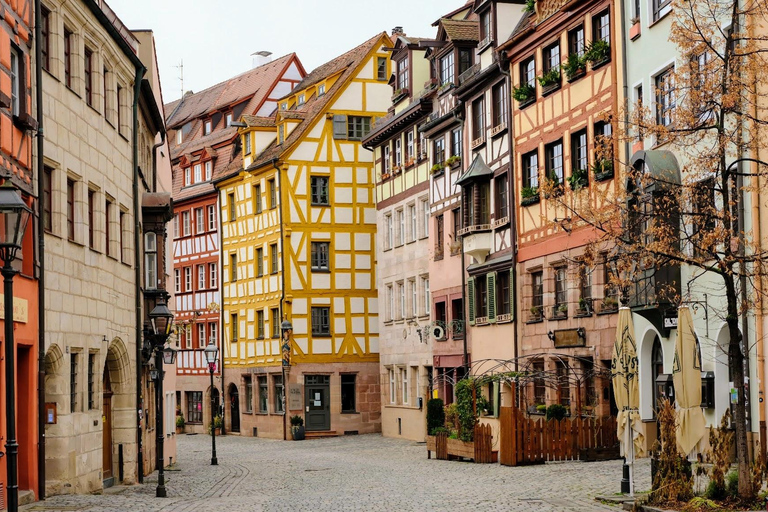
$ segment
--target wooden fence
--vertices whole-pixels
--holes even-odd
[[[578,418],[546,421],[543,417],[536,419],[526,417],[524,413],[515,407],[502,407],[500,417],[500,445],[499,460],[501,464],[513,466],[517,465],[582,459],[609,458],[618,457],[618,446],[616,417],[594,419],[590,418]]]

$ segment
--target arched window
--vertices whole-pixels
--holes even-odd
[[[148,289],[157,289],[157,251],[156,234],[153,232],[149,232],[145,234],[144,246],[145,254],[145,287]]]

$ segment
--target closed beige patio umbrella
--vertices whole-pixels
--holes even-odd
[[[692,318],[688,307],[679,307],[678,312],[678,322],[673,369],[673,380],[676,398],[677,412],[676,437],[678,449],[684,456],[688,456],[695,449],[705,433],[706,428],[705,420],[701,407],[701,361],[699,349],[693,329]]]
[[[627,306],[619,309],[616,338],[614,345],[611,370],[612,380],[616,404],[619,411],[617,418],[617,433],[620,444],[621,454],[625,459],[630,469],[630,495],[633,495],[633,463],[635,458],[643,455],[643,437],[639,429],[639,398],[638,375],[638,363],[631,310]]]

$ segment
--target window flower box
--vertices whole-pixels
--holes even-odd
[[[588,169],[577,169],[572,171],[572,175],[567,178],[570,188],[575,191],[583,188],[588,186]]]
[[[521,205],[526,206],[534,204],[540,202],[540,196],[538,187],[523,187],[521,194]]]
[[[591,63],[591,69],[596,69],[610,60],[610,46],[608,42],[598,39],[588,45],[585,52],[585,59]]]
[[[523,83],[518,86],[513,88],[512,97],[519,102],[519,107],[522,108],[534,102],[536,94],[536,90],[535,86],[528,83]]]
[[[579,55],[575,53],[570,53],[567,60],[563,65],[562,68],[565,72],[566,76],[568,82],[572,82],[580,78],[585,75],[587,61],[584,55]]]
[[[560,67],[558,66],[552,68],[537,79],[542,88],[542,95],[544,96],[551,93],[560,88],[561,84],[561,76]]]
[[[593,173],[596,181],[600,182],[605,181],[614,177],[613,161],[607,160],[602,160],[595,163],[592,168]]]

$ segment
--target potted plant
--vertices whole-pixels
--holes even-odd
[[[535,11],[535,0],[526,0],[525,6],[524,8],[524,12],[529,13],[534,13]]]
[[[609,179],[614,176],[613,162],[608,159],[602,159],[597,161],[593,165],[592,170],[596,181],[604,181]]]
[[[617,299],[611,296],[605,296],[602,302],[602,309],[605,311],[615,311],[618,307],[618,303]]]
[[[575,169],[567,179],[568,182],[572,190],[578,190],[588,185],[588,169]]]
[[[521,198],[522,196],[521,205],[525,206],[539,202],[540,199],[538,187],[523,187],[521,191]]]
[[[566,303],[562,303],[558,305],[557,305],[555,309],[555,314],[556,318],[563,318],[567,317],[568,309],[568,304]]]
[[[536,89],[535,86],[529,83],[525,82],[516,87],[513,87],[513,92],[512,94],[513,98],[519,102],[521,108],[531,103],[535,100]]]
[[[608,61],[610,57],[610,46],[608,42],[601,39],[594,40],[587,46],[584,57],[591,63],[593,69]]]
[[[215,430],[216,435],[219,435],[221,433],[221,429],[223,425],[223,421],[221,415],[218,415],[214,416],[213,421],[211,425],[209,425],[208,430],[209,434],[213,433],[212,432],[212,429],[216,429]]]
[[[591,314],[591,299],[587,299],[587,298],[582,297],[580,298],[579,299],[579,313],[582,314],[586,315]]]
[[[586,71],[586,63],[587,61],[584,55],[580,55],[577,53],[570,53],[566,61],[562,66],[562,68],[565,72],[568,81],[571,82],[584,75]]]
[[[290,417],[291,431],[293,440],[298,441],[305,439],[305,434],[304,421],[302,417],[298,415],[295,415]]]
[[[541,307],[539,306],[533,306],[530,308],[531,320],[540,320],[542,315]]]
[[[185,421],[184,416],[180,414],[176,416],[176,433],[179,434],[183,433],[185,425]]]
[[[552,404],[546,408],[546,421],[553,420],[553,419],[558,421],[564,419],[567,415],[569,411],[566,407],[560,404]]]
[[[560,87],[561,83],[561,77],[560,66],[555,66],[536,79],[542,87],[542,94],[546,95]]]

